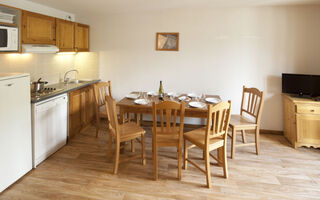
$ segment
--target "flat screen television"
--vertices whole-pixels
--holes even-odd
[[[313,97],[320,96],[320,75],[315,75],[297,74],[293,74],[283,73],[282,76],[282,92],[284,93],[295,94],[301,96],[309,96]]]

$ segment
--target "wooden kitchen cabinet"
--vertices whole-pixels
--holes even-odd
[[[69,136],[70,138],[74,136],[75,134],[80,132],[81,128],[81,90],[76,90],[69,93]]]
[[[320,102],[317,102],[310,99],[298,98],[291,97],[290,95],[285,94],[283,95],[284,109],[284,135],[289,141],[293,146],[295,148],[303,146],[310,147],[312,146],[316,148],[320,147]]]
[[[84,130],[89,127],[95,118],[95,104],[93,90],[93,85],[92,85],[76,90],[75,90],[69,93],[69,138],[73,137],[76,134]]]
[[[82,24],[78,23],[76,23],[75,26],[75,50],[78,52],[84,52],[89,51],[89,29],[90,29],[89,25]]]
[[[55,18],[53,17],[48,16],[23,10],[22,13],[22,32],[21,30],[22,38],[22,43],[25,44],[50,44],[55,45],[56,43],[56,25]]]
[[[59,49],[60,52],[71,52],[75,51],[75,24],[74,22],[60,19],[56,19],[56,44]]]

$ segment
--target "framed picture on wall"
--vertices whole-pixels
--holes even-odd
[[[179,33],[157,33],[156,36],[156,50],[161,51],[178,51],[179,49]]]

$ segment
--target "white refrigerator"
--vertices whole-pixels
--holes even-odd
[[[30,78],[29,74],[0,74],[0,193],[32,169],[32,146],[31,123],[31,114],[30,91]]]

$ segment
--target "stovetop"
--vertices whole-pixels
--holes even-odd
[[[45,87],[47,88],[44,88],[44,90],[40,92],[32,92],[31,95],[31,99],[33,100],[37,100],[39,99],[50,95],[61,91],[64,89],[60,88],[50,87]]]

